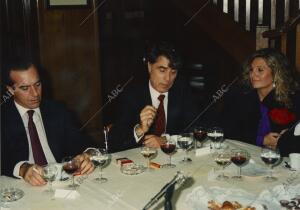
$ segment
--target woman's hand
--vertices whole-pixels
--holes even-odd
[[[281,134],[275,132],[271,132],[269,133],[266,135],[265,135],[263,143],[263,145],[273,148],[273,149],[276,148],[278,140],[281,135]]]

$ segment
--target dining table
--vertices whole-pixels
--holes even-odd
[[[250,160],[248,164],[242,168],[242,180],[237,180],[230,178],[237,173],[238,167],[233,164],[231,164],[225,168],[224,173],[230,177],[225,180],[217,180],[217,175],[221,173],[221,169],[214,160],[209,142],[204,143],[204,147],[196,150],[190,148],[188,155],[191,160],[188,164],[180,162],[186,154],[179,148],[172,157],[172,163],[177,166],[173,168],[159,168],[150,170],[146,170],[139,174],[132,175],[128,175],[121,172],[121,168],[116,160],[120,158],[127,158],[138,164],[146,166],[148,161],[141,155],[141,148],[136,148],[111,154],[111,161],[103,170],[103,176],[109,180],[104,183],[99,183],[94,179],[99,176],[99,170],[97,169],[90,175],[75,176],[75,181],[80,185],[74,190],[70,191],[68,187],[70,183],[71,179],[63,181],[59,180],[53,181],[54,194],[44,193],[48,186],[32,186],[23,180],[4,176],[0,176],[0,188],[18,188],[24,192],[24,196],[19,200],[12,202],[1,203],[1,209],[22,210],[112,210],[142,210],[147,203],[168,183],[172,180],[179,170],[185,176],[185,180],[182,184],[175,185],[174,193],[172,197],[172,205],[174,210],[185,210],[192,209],[207,210],[207,199],[215,199],[220,202],[230,199],[238,199],[237,195],[244,194],[248,199],[250,196],[253,201],[249,201],[248,206],[254,204],[256,199],[261,198],[261,200],[266,199],[261,209],[278,210],[271,206],[278,206],[279,202],[273,191],[279,190],[279,195],[284,190],[298,186],[300,182],[300,172],[292,170],[285,166],[289,160],[285,157],[282,162],[274,167],[273,174],[277,180],[269,182],[263,178],[269,173],[269,169],[261,159],[261,148],[257,146],[234,140],[226,139],[223,143],[223,147],[229,150],[238,148],[246,150],[250,155]],[[151,161],[161,165],[169,162],[169,157],[158,148],[157,154]],[[164,196],[150,207],[155,210],[164,209]],[[205,203],[200,204],[200,201]]]

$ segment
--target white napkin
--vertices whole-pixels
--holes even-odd
[[[199,148],[195,150],[195,156],[201,156],[210,154],[210,147],[202,147],[204,148]]]
[[[75,199],[81,195],[75,190],[69,190],[61,189],[57,189],[56,188],[54,197],[57,198],[71,199]]]

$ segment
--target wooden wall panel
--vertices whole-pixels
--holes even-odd
[[[295,57],[296,65],[295,63],[297,71],[300,73],[300,24],[298,24],[296,30],[296,59]]]
[[[45,1],[39,0],[38,7],[40,51],[41,62],[43,66],[49,73],[49,77],[52,83],[52,94],[53,98],[60,100],[66,103],[68,107],[78,114],[83,124],[87,123],[86,128],[90,131],[94,131],[102,128],[101,119],[101,113],[95,116],[94,115],[101,107],[101,81],[99,65],[99,44],[97,11],[93,12],[95,5],[95,0],[94,0],[91,9],[73,9],[69,8],[63,9],[46,9]],[[90,16],[85,23],[80,25],[84,19]]]

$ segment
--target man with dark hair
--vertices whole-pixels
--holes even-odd
[[[195,103],[194,103],[187,83],[177,77],[178,72],[182,66],[180,58],[173,46],[167,43],[161,43],[151,47],[147,52],[147,65],[149,76],[149,81],[142,86],[135,87],[121,94],[120,99],[120,104],[118,120],[112,129],[110,135],[110,148],[114,151],[118,151],[130,148],[135,147],[142,143],[150,147],[160,147],[163,141],[162,133],[177,134],[185,130],[197,115],[197,111]]]
[[[81,162],[80,173],[87,174],[92,172],[94,167],[87,154],[81,152],[87,147],[87,140],[81,133],[69,114],[61,104],[50,100],[42,100],[42,84],[37,66],[32,62],[25,60],[19,60],[9,65],[5,76],[6,80],[7,88],[13,96],[10,100],[2,104],[1,109],[1,139],[2,143],[1,152],[1,174],[21,178],[32,185],[43,185],[46,183],[39,172],[41,166],[49,163],[60,162],[64,156],[76,156]]]

